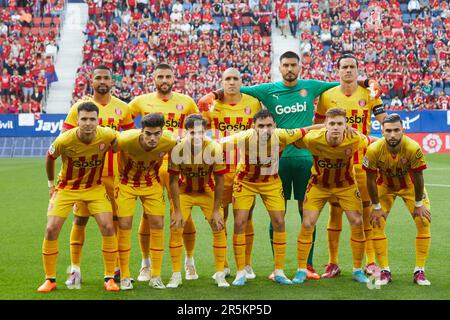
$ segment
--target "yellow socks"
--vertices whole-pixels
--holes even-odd
[[[143,214],[140,222],[138,234],[139,234],[139,242],[141,251],[142,259],[149,259],[150,245],[150,230],[147,216],[145,219],[144,216],[146,214]]]
[[[286,232],[280,232],[274,231],[273,234],[273,239],[274,257],[275,269],[283,270],[284,268],[284,261],[286,253]]]
[[[370,223],[370,216],[372,209],[371,205],[363,208],[363,215],[364,233],[366,241],[365,247],[366,261],[366,265],[370,264],[375,262],[375,254],[373,242],[372,240],[373,236],[373,229],[371,224]]]
[[[338,251],[339,247],[340,235],[342,228],[342,216],[343,212],[342,208],[335,206],[330,205],[330,214],[327,228],[328,242],[329,259],[328,263],[338,264]]]
[[[377,226],[373,228],[372,235],[372,241],[374,249],[377,259],[379,267],[383,269],[387,268],[389,265],[387,249],[388,247],[388,241],[385,232],[385,227],[386,221],[383,217],[380,220],[381,227]]]
[[[314,230],[314,226],[313,228],[307,228],[302,225],[301,228],[297,241],[297,250],[298,268],[301,269],[306,269],[307,267],[307,260],[312,244],[313,237],[312,235]],[[275,240],[274,238],[274,242],[275,244]]]
[[[213,249],[215,260],[216,272],[222,272],[224,269],[224,265],[226,254],[227,244],[224,230],[220,230],[222,231],[213,231]]]
[[[130,276],[129,264],[131,247],[131,229],[119,229],[118,236],[119,261],[120,264],[121,278],[129,278]]]
[[[428,220],[424,218],[424,224],[417,215],[414,219],[416,226],[417,230],[416,241],[416,267],[420,268],[424,267],[429,252],[429,248],[431,240],[430,228],[430,224]]]
[[[365,242],[364,229],[362,224],[358,226],[351,226],[351,240],[350,242],[352,251],[353,261],[353,267],[356,268],[361,268],[362,264],[362,261],[364,257],[365,246]]]
[[[104,262],[104,273],[105,277],[114,277],[114,273],[117,260],[118,250],[118,244],[116,235],[111,236],[102,236],[102,250]]]
[[[253,224],[252,220],[248,220],[245,232],[246,241],[245,256],[245,265],[252,265],[251,256],[252,258],[252,252],[254,237],[254,231]]]
[[[195,246],[196,234],[196,230],[194,222],[192,218],[192,216],[190,216],[187,220],[184,227],[183,238],[183,240],[186,252],[186,256],[191,259],[193,256]]]
[[[179,228],[175,229],[170,229],[170,239],[169,246],[171,258],[172,268],[172,272],[181,272],[182,267],[181,266],[182,255],[183,247],[183,243],[182,238],[183,230],[182,228]]]
[[[79,267],[80,266],[82,250],[85,238],[85,226],[81,226],[76,224],[72,224],[72,227],[70,237],[70,246],[71,264]]]
[[[150,229],[150,252],[152,267],[151,273],[152,277],[156,277],[160,276],[162,263],[164,244],[164,229]]]
[[[233,245],[237,271],[241,271],[245,269],[245,245],[246,247],[245,238],[245,234],[234,234],[233,237]]]
[[[48,240],[44,239],[43,244],[42,250],[43,260],[43,264],[45,273],[47,280],[48,278],[55,279],[56,277],[56,262],[58,254],[59,247],[58,244],[58,240]]]

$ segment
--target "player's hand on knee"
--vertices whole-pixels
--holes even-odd
[[[174,210],[173,214],[171,216],[171,220],[170,227],[175,229],[179,228],[183,228],[185,223],[183,219],[183,217],[180,211],[178,210]]]
[[[370,222],[373,227],[381,227],[381,219],[383,216],[386,220],[386,215],[384,211],[381,209],[373,209],[373,210],[370,216]]]
[[[221,231],[224,227],[224,221],[222,217],[218,211],[216,212],[218,213],[213,213],[211,217],[210,223],[214,231]]]
[[[419,216],[421,220],[423,225],[425,225],[424,220],[424,218],[431,222],[431,214],[429,210],[423,205],[419,207],[415,207],[413,215],[413,217]]]
[[[354,128],[347,124],[346,127],[346,133],[348,138],[352,139],[355,135],[359,134],[358,130]]]

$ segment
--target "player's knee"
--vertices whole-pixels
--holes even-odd
[[[59,227],[58,226],[53,224],[50,224],[46,226],[45,234],[45,238],[48,240],[56,240],[58,236],[59,231]]]
[[[246,220],[245,220],[238,218],[236,218],[234,224],[234,233],[241,234],[239,233],[244,233],[246,226]]]
[[[101,226],[100,224],[100,229],[103,236],[110,236],[114,235],[115,231],[114,225],[112,221],[104,221],[106,222],[102,222]]]
[[[153,229],[163,229],[164,224],[164,220],[162,219],[150,219],[150,228]]]
[[[74,218],[73,223],[80,226],[85,226],[87,223],[89,218],[87,217],[83,217],[75,215],[74,214]]]
[[[315,224],[311,221],[308,219],[303,218],[305,219],[302,222],[302,227],[306,229],[310,229],[314,228]]]
[[[363,224],[363,220],[361,216],[355,216],[351,218],[350,221],[349,221],[352,226],[361,226]]]
[[[285,222],[284,217],[276,217],[272,219],[272,223],[274,231],[284,231],[285,226]]]
[[[120,230],[121,229],[131,229],[132,225],[132,219],[120,218],[118,220]]]

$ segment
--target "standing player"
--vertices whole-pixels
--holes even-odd
[[[222,85],[224,89],[224,99],[215,101],[212,110],[203,112],[204,117],[206,118],[211,129],[213,138],[217,140],[239,131],[245,130],[250,128],[253,120],[253,115],[262,108],[258,100],[249,95],[240,93],[240,89],[242,82],[240,74],[238,70],[234,68],[228,68],[223,72],[222,79]],[[226,235],[226,223],[228,216],[228,207],[232,200],[233,182],[236,173],[237,157],[237,149],[224,154],[225,162],[227,166],[227,172],[224,176],[224,189],[222,202],[222,206],[224,211],[225,231]],[[245,232],[246,238],[245,268],[248,279],[254,279],[256,276],[251,265],[251,257],[254,235],[253,225],[250,212]],[[225,265],[225,274],[227,277],[230,273],[228,266],[228,260],[226,256]]]
[[[184,222],[191,216],[192,206],[199,206],[211,227],[213,235],[213,248],[216,271],[214,278],[219,287],[230,287],[225,279],[224,266],[226,251],[226,239],[224,225],[223,214],[220,209],[224,190],[224,179],[223,174],[227,171],[223,159],[223,150],[217,142],[206,137],[206,120],[200,115],[189,115],[185,122],[186,136],[172,151],[169,164],[170,186],[174,209],[171,220],[171,231],[170,250],[173,273],[167,288],[176,288],[182,284],[181,274],[182,238]]]
[[[199,111],[194,101],[188,96],[172,91],[175,79],[173,69],[170,65],[161,63],[156,66],[154,72],[154,80],[156,88],[156,92],[143,95],[137,97],[129,103],[133,117],[137,117],[140,113],[143,118],[146,114],[156,112],[164,115],[165,121],[165,128],[173,132],[175,137],[181,136],[182,129],[185,119],[189,114],[198,113]],[[139,228],[139,240],[141,249],[142,259],[141,269],[138,279],[140,281],[149,281],[151,268],[149,256],[149,247],[152,237],[149,229],[149,225],[146,221],[146,216],[144,213]],[[183,236],[186,252],[185,269],[186,273],[185,276],[187,280],[196,280],[198,277],[195,267],[193,255],[195,243],[196,230],[192,219],[189,219],[186,223]],[[168,157],[166,156],[159,171],[159,177],[162,184],[166,189],[170,200],[170,195],[168,167]]]
[[[58,243],[58,236],[67,216],[75,203],[83,202],[89,211],[95,218],[102,234],[102,249],[105,271],[104,286],[107,291],[118,291],[119,287],[114,283],[114,267],[117,260],[117,253],[118,247],[117,240],[114,230],[111,204],[107,199],[107,194],[102,181],[102,171],[106,155],[111,145],[115,145],[117,133],[113,130],[98,126],[98,108],[94,103],[86,102],[80,104],[77,108],[78,117],[77,122],[78,127],[61,134],[53,143],[49,149],[46,164],[46,169],[50,194],[50,200],[47,213],[47,224],[42,252],[46,281],[38,288],[38,292],[49,292],[56,289],[56,262],[59,248]],[[62,159],[62,167],[58,177],[58,184],[54,186],[54,171],[55,161],[60,155]]]
[[[336,82],[330,83],[314,80],[298,80],[300,69],[300,57],[292,51],[287,51],[280,56],[280,63],[279,70],[284,80],[275,83],[261,84],[250,87],[242,87],[240,91],[255,97],[262,102],[267,109],[273,113],[278,127],[289,129],[308,126],[312,124],[314,112],[314,100],[323,92],[340,84]],[[279,173],[283,185],[283,189],[286,199],[290,199],[294,188],[294,197],[298,202],[298,210],[302,218],[302,204],[312,164],[312,157],[308,150],[296,148],[288,145],[282,155],[280,161]],[[223,99],[223,89],[209,94],[199,100],[199,104],[202,109],[208,109],[214,99]],[[308,279],[321,279],[312,266],[313,250],[312,248],[308,261]],[[273,228],[271,223],[269,230],[273,249]],[[367,87],[371,81],[365,80],[358,83]],[[377,94],[381,94],[376,83]],[[273,272],[269,278],[274,279]],[[314,232],[313,239],[316,237]]]
[[[416,245],[416,265],[413,275],[413,281],[419,285],[430,285],[430,281],[425,276],[425,263],[428,255],[431,237],[430,230],[431,215],[430,210],[430,202],[424,186],[423,170],[427,167],[422,151],[418,143],[403,134],[402,120],[398,114],[390,114],[382,121],[382,132],[384,137],[368,147],[362,166],[367,173],[367,188],[373,204],[373,210],[370,218],[373,228],[374,249],[381,268],[380,279],[374,283],[378,285],[385,285],[391,282],[391,272],[389,267],[387,250],[388,242],[384,231],[387,218],[397,196],[402,198],[411,214],[417,228]]]
[[[347,124],[356,129],[365,136],[369,136],[371,128],[371,114],[373,113],[381,124],[386,115],[381,98],[374,99],[370,96],[370,92],[358,86],[357,80],[358,72],[358,63],[356,58],[351,54],[344,54],[337,61],[338,72],[340,79],[340,85],[326,91],[320,96],[314,121],[316,123],[323,123],[325,118],[326,111],[332,108],[339,107],[346,110],[346,116]],[[360,149],[354,156],[354,167],[356,180],[363,204],[363,215],[364,229],[366,241],[366,265],[365,270],[368,275],[380,273],[375,263],[375,256],[372,243],[372,228],[369,219],[371,211],[371,207],[370,198],[366,188],[366,174],[362,168],[362,160],[366,149]],[[336,201],[332,201],[330,207],[330,215],[327,229],[328,233],[328,238],[329,260],[323,278],[331,278],[338,275],[340,271],[338,264],[338,255],[339,239],[342,227],[342,216],[343,210]]]
[[[92,98],[84,99],[76,103],[71,107],[63,125],[62,132],[66,131],[77,126],[78,106],[86,101],[94,103],[99,109],[98,121],[100,126],[107,127],[117,131],[121,130],[127,130],[134,127],[134,123],[131,116],[128,105],[111,94],[111,90],[114,84],[111,70],[103,64],[93,69],[91,77],[91,83],[94,93]],[[81,273],[80,266],[82,249],[85,238],[85,229],[90,215],[89,211],[84,203],[80,202],[74,206],[74,219],[71,231],[70,240],[71,266],[69,276],[66,283],[69,289],[80,287],[81,279]],[[102,174],[103,176],[102,181],[105,186],[108,197],[111,202],[115,229],[117,233],[117,206],[114,199],[114,191],[117,186],[115,178],[118,174],[117,154],[116,156],[110,148],[107,153],[106,159]],[[116,266],[115,274],[115,278],[118,282],[120,278],[118,269]]]
[[[141,121],[142,129],[136,129],[121,133],[117,140],[117,146],[114,151],[120,151],[120,176],[117,197],[119,223],[118,242],[121,277],[120,286],[123,291],[133,288],[130,276],[129,263],[131,244],[130,238],[133,218],[137,197],[142,201],[143,213],[147,217],[146,221],[151,224],[150,232],[154,234],[153,240],[150,247],[152,261],[151,266],[151,278],[149,284],[154,288],[163,289],[164,285],[160,278],[164,245],[163,234],[165,204],[163,188],[159,180],[158,171],[164,156],[177,144],[171,132],[163,129],[164,125],[164,115],[157,113],[145,115]]]
[[[351,138],[346,136],[346,110],[339,108],[331,108],[326,113],[325,128],[317,131],[310,132],[294,145],[299,148],[308,148],[313,155],[314,163],[304,201],[304,215],[300,232],[298,236],[297,248],[298,254],[298,269],[292,282],[296,284],[302,284],[307,277],[307,259],[312,243],[312,233],[321,211],[326,202],[332,199],[336,199],[347,215],[351,228],[351,245],[353,257],[353,279],[362,283],[367,283],[368,281],[361,268],[365,247],[365,241],[362,217],[362,210],[361,201],[354,177],[353,166],[353,154],[362,148],[366,148],[369,140],[363,135],[358,133]]]
[[[233,147],[237,146],[240,152],[239,163],[233,187],[234,232],[233,241],[237,272],[233,285],[241,286],[245,284],[247,280],[245,269],[245,249],[246,245],[245,232],[250,210],[254,203],[256,194],[260,195],[269,214],[274,227],[274,257],[275,263],[274,280],[281,284],[289,284],[293,283],[284,275],[284,260],[286,252],[285,210],[285,202],[281,180],[278,175],[279,157],[287,145],[299,139],[307,132],[310,127],[299,129],[277,129],[274,119],[274,115],[265,108],[253,116],[252,128],[235,134],[222,139],[225,150],[231,143]]]

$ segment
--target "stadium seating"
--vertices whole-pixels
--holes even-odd
[[[301,47],[307,42],[311,42],[311,51],[303,57],[304,62],[301,78],[312,78],[330,81],[337,80],[336,72],[332,72],[337,56],[346,49],[342,44],[347,37],[349,40],[347,46],[359,60],[360,69],[366,75],[380,81],[387,80],[385,93],[382,98],[389,106],[392,98],[398,93],[403,99],[402,103],[405,107],[408,98],[412,98],[414,102],[414,109],[441,109],[443,105],[447,106],[450,101],[449,97],[450,89],[450,52],[448,48],[450,31],[450,14],[448,1],[430,1],[430,8],[422,8],[420,15],[416,16],[408,12],[408,0],[398,1],[362,1],[350,0],[348,6],[341,6],[339,1],[329,1],[328,5],[323,1],[314,0],[310,1],[287,1],[286,7],[291,9],[301,24],[300,16],[313,16],[317,11],[320,17],[318,26],[313,24],[300,35]],[[403,23],[394,35],[392,43],[386,42],[387,37],[391,37],[388,26],[394,26],[393,21],[400,18]],[[426,90],[427,86],[434,73],[443,77],[442,85],[438,86],[432,82],[432,90]],[[367,50],[372,47],[378,51],[373,65],[367,59]],[[336,44],[327,42],[326,30],[331,31],[331,38],[337,39]],[[343,22],[348,14],[352,15],[352,8],[356,9],[355,19],[350,19],[347,23]],[[425,59],[419,60],[420,47],[425,47],[426,53]],[[417,72],[418,80],[415,84],[410,81],[410,74]],[[403,82],[395,93],[392,87],[395,81]],[[361,32],[357,31],[356,25],[351,25],[357,19],[361,26]],[[431,64],[433,56],[437,57],[438,65]],[[397,44],[411,42],[410,47]],[[413,53],[411,59],[407,59],[409,51]],[[441,90],[445,92],[444,97],[439,96]],[[418,64],[418,70],[414,70],[414,63]],[[370,12],[380,13],[372,16]],[[346,25],[350,29],[345,31]],[[394,12],[398,12],[398,18]]]
[[[115,94],[126,101],[131,90],[131,99],[137,94],[153,91],[152,70],[158,62],[166,62],[172,65],[176,71],[177,81],[174,90],[188,94],[195,99],[219,85],[221,71],[228,67],[237,67],[245,75],[243,82],[247,85],[270,81],[271,55],[271,22],[269,5],[261,5],[252,9],[248,8],[248,1],[242,1],[229,4],[227,13],[211,11],[213,1],[203,1],[203,6],[193,4],[191,9],[183,12],[180,21],[171,18],[173,5],[169,6],[167,11],[154,5],[155,1],[150,1],[147,9],[138,6],[137,11],[132,13],[128,9],[125,1],[118,1],[116,10],[112,14],[111,24],[104,23],[106,1],[101,8],[95,8],[95,4],[89,0],[90,11],[89,20],[93,30],[86,30],[87,38],[84,49],[94,52],[87,56],[79,70],[73,93],[73,103],[86,93],[92,93],[87,80],[90,72],[94,66],[106,62],[96,57],[97,53],[111,52],[112,61],[111,65],[116,79],[121,79],[127,72],[131,82],[124,86],[120,85]],[[240,14],[241,27],[235,26],[232,18],[232,14]],[[132,90],[135,81],[139,84],[139,90]],[[141,74],[145,77],[141,82],[136,81]],[[139,44],[139,37],[143,38],[143,44]],[[138,54],[140,48],[144,56]],[[79,82],[83,82],[87,84],[79,86]],[[104,28],[105,34],[98,31]],[[127,63],[132,63],[129,70]]]
[[[0,34],[0,54],[2,61],[0,65],[2,70],[6,68],[7,74],[4,79],[6,84],[8,78],[11,86],[4,91],[5,94],[1,96],[0,113],[13,109],[8,108],[13,95],[20,103],[17,112],[37,112],[27,107],[30,103],[30,98],[24,94],[24,86],[29,86],[32,94],[34,90],[33,86],[40,73],[44,72],[47,84],[43,86],[43,97],[39,111],[45,112],[45,104],[49,88],[52,82],[57,80],[56,74],[54,68],[54,56],[46,56],[46,47],[52,40],[56,41],[55,45],[57,45],[64,16],[65,0],[49,0],[44,7],[29,5],[26,7],[16,7],[13,1],[8,7],[0,7],[0,26],[5,26],[7,31],[5,34]],[[21,58],[14,55],[15,50],[11,50],[16,40],[18,45],[17,52],[23,56],[25,66],[20,66]],[[16,16],[26,17],[26,13],[32,16],[30,21],[15,21],[12,17]],[[32,76],[31,84],[25,85],[24,77],[27,69]],[[15,79],[16,80],[18,90],[13,89]],[[18,76],[13,76],[14,70],[18,70]],[[15,96],[17,91],[18,97]],[[8,94],[5,93],[9,90]]]

